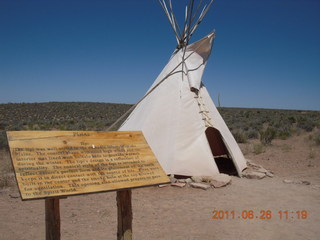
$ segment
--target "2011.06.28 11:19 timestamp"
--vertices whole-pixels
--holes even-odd
[[[224,210],[216,210],[212,211],[212,219],[260,219],[264,220],[266,219],[270,219],[291,220],[289,219],[303,220],[307,219],[309,216],[309,214],[307,210],[293,210],[295,211],[285,210],[274,211],[268,210],[244,210],[240,211],[230,210],[232,211]]]

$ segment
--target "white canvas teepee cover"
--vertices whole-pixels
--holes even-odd
[[[170,60],[153,84],[142,101],[137,106],[120,128],[119,131],[127,131],[141,130],[154,153],[163,168],[167,174],[171,174],[191,176],[206,176],[213,175],[219,172],[206,136],[205,131],[208,127],[213,127],[220,131],[222,139],[228,150],[229,154],[233,161],[239,175],[246,166],[246,162],[242,153],[239,147],[225,123],[216,108],[201,80],[204,69],[211,51],[212,44],[214,37],[214,33],[212,33],[199,41],[178,50],[173,54]]]

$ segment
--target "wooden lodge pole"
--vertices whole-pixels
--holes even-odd
[[[132,193],[130,189],[128,190],[117,191],[117,199],[118,219],[118,220],[117,240],[132,240],[132,206],[131,197]]]
[[[61,236],[60,225],[60,207],[59,198],[47,198],[49,199],[45,199],[45,211],[46,231],[46,240],[60,240]]]

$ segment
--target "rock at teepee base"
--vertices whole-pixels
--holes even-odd
[[[201,183],[190,183],[190,186],[194,188],[199,188],[204,190],[208,190],[206,189],[211,188],[211,186],[207,184]]]
[[[175,183],[177,180],[174,175],[175,174],[172,174],[169,176],[171,183]]]
[[[259,179],[263,178],[262,175],[263,173],[264,174],[269,177],[274,177],[274,175],[272,171],[266,169],[260,165],[253,163],[252,160],[247,159],[247,165],[248,167],[244,172],[242,176],[247,177],[245,178]],[[262,174],[256,174],[257,172]]]
[[[184,178],[182,179],[177,179],[178,184],[179,183],[183,183],[190,184],[192,182],[193,182],[191,178]]]
[[[193,182],[197,183],[201,183],[202,181],[202,177],[200,176],[193,176],[190,178],[194,181]]]
[[[225,186],[231,183],[231,177],[229,175],[221,173],[222,174],[217,174],[211,177],[210,178],[210,182],[211,186],[215,187],[216,188],[224,187]]]
[[[247,170],[243,172],[242,176],[247,178],[250,179],[261,179],[265,177],[266,175],[267,174],[260,172],[251,170]]]

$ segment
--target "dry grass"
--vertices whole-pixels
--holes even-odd
[[[257,155],[265,152],[266,150],[266,146],[262,144],[254,144],[253,147],[253,153]]]

